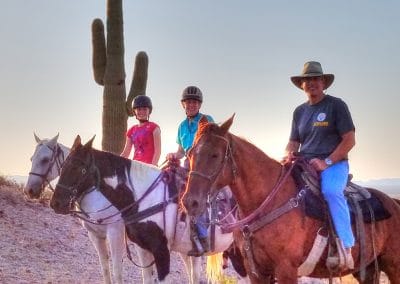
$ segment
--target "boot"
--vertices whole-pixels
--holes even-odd
[[[351,270],[355,269],[354,268],[354,262],[351,251],[351,248],[346,248],[345,251],[345,263],[347,268]]]
[[[202,246],[203,250],[203,254],[206,253],[210,251],[210,247],[208,239],[208,237],[204,237],[206,238],[200,238],[200,242]]]
[[[192,249],[189,251],[188,251],[187,255],[190,256],[198,257],[203,255],[204,253],[203,245],[202,244],[197,236],[191,238],[192,245]]]

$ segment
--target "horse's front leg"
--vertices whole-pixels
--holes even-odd
[[[155,283],[155,281],[153,273],[154,272],[153,267],[155,265],[150,265],[154,260],[152,253],[147,250],[140,248],[136,243],[135,246],[136,250],[139,260],[139,264],[140,264],[142,268],[142,272],[143,284],[151,284]]]
[[[109,243],[113,268],[113,272],[114,278],[115,283],[123,283],[122,271],[123,265],[123,259],[125,252],[125,227],[123,222],[119,222],[107,226],[107,238]]]
[[[298,284],[297,268],[288,265],[284,265],[282,264],[281,266],[277,267],[275,271],[275,275],[279,284]]]
[[[201,271],[201,257],[190,257],[183,253],[180,253],[181,257],[184,263],[185,267],[188,277],[189,284],[195,284],[200,283]]]
[[[111,276],[109,264],[109,257],[107,245],[106,238],[98,236],[96,233],[91,230],[88,230],[88,234],[89,238],[93,244],[97,252],[102,269],[103,279],[104,277],[104,283],[109,284],[113,283],[111,282]]]

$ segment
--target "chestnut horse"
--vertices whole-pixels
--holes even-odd
[[[228,132],[233,120],[233,116],[220,126],[202,119],[199,123],[199,129],[196,135],[193,147],[189,154],[190,164],[189,178],[183,202],[190,215],[196,216],[203,212],[209,195],[214,195],[220,187],[229,185],[238,204],[240,221],[231,225],[235,227],[235,238],[242,250],[242,254],[246,255],[245,265],[252,283],[269,283],[268,276],[275,275],[279,283],[297,283],[299,266],[303,263],[311,249],[319,229],[323,226],[322,222],[305,215],[301,206],[294,208],[275,218],[270,222],[250,232],[250,238],[246,238],[247,230],[256,221],[292,200],[296,199],[299,191],[296,187],[295,180],[280,163],[272,159],[251,143]],[[364,281],[359,280],[360,263],[359,259],[360,245],[358,241],[352,251],[355,262],[355,269],[331,272],[325,265],[327,248],[313,271],[309,276],[319,278],[336,277],[352,273],[360,283],[379,283],[377,270],[385,272],[390,280],[391,284],[400,284],[400,243],[398,239],[400,231],[400,206],[390,197],[376,190],[368,189],[379,199],[391,216],[384,220],[371,224],[365,224],[365,235],[366,243],[365,258],[366,268]]]

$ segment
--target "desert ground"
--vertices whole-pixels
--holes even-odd
[[[50,193],[38,201],[29,200],[24,197],[21,185],[0,179],[0,283],[102,283],[102,277],[99,262],[94,248],[87,236],[86,230],[81,226],[79,221],[70,216],[56,215],[48,205]],[[187,277],[182,262],[177,254],[172,253],[171,262],[171,277],[174,283],[188,283]],[[129,260],[124,258],[124,283],[141,283],[141,275],[139,269],[132,264]],[[237,275],[230,266],[226,271],[225,283],[238,283]],[[320,283],[328,283],[328,281],[308,278],[302,278],[299,283],[315,284]],[[334,283],[357,283],[349,277],[334,280]],[[380,284],[388,284],[388,280],[382,280]],[[205,276],[202,282],[207,283]]]

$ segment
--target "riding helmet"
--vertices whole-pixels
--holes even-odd
[[[150,97],[149,97],[145,95],[139,95],[135,97],[133,103],[133,109],[141,107],[148,107],[150,110],[150,114],[152,111],[152,103]]]
[[[198,101],[201,102],[203,101],[203,98],[201,90],[198,87],[194,86],[188,86],[183,90],[182,97],[181,101],[184,101],[188,99],[193,99]]]

